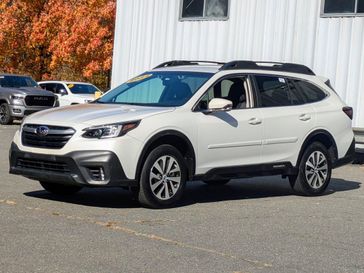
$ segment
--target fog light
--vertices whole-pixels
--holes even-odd
[[[103,168],[101,166],[100,171],[100,177],[101,181],[104,181],[105,180],[105,176]]]
[[[13,109],[13,112],[16,113],[21,113],[21,109]]]
[[[92,179],[92,180],[97,181],[105,181],[105,173],[103,167],[88,167],[90,175]]]

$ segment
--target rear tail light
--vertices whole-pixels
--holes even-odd
[[[347,107],[343,107],[342,109],[345,114],[352,120],[353,118],[353,108],[351,107],[345,106]]]

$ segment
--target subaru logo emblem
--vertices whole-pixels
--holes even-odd
[[[36,132],[38,136],[47,136],[49,132],[49,128],[46,126],[39,126],[38,128],[37,126]]]

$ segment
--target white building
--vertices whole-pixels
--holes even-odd
[[[228,61],[240,59],[245,60],[257,60],[302,63],[313,69],[317,74],[330,78],[332,84],[340,95],[355,110],[354,127],[364,127],[364,0],[118,0],[112,79],[113,87],[132,77],[165,61],[178,59],[197,60]]]

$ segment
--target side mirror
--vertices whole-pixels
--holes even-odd
[[[208,105],[208,109],[204,112],[206,113],[221,112],[226,112],[232,110],[232,101],[220,98],[215,98],[211,100]]]
[[[65,89],[61,89],[57,92],[62,96],[67,95],[68,94],[66,90]]]

